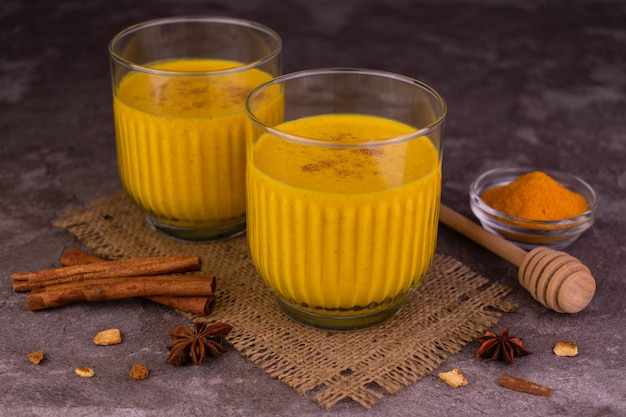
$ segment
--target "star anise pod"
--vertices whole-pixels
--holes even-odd
[[[514,364],[514,357],[519,357],[533,354],[533,352],[527,348],[519,338],[509,336],[509,328],[500,330],[500,336],[488,331],[484,334],[476,339],[481,345],[476,353],[476,357],[486,358],[491,357],[492,360],[502,360],[508,364]]]
[[[190,360],[196,365],[202,363],[207,354],[211,357],[216,357],[227,350],[221,345],[222,337],[227,335],[232,330],[232,326],[226,323],[218,322],[210,324],[195,322],[193,331],[185,326],[180,326],[171,331],[169,334],[173,341],[167,348],[170,352],[168,357],[165,363],[178,366],[186,365]]]

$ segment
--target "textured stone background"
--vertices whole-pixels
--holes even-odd
[[[442,364],[441,371],[459,367],[470,380],[470,386],[453,390],[432,375],[382,401],[367,413],[372,416],[436,415],[609,416],[626,415],[625,309],[623,280],[626,269],[626,219],[626,5],[625,1],[393,0],[216,0],[92,1],[4,0],[0,5],[0,265],[3,278],[0,282],[0,415],[29,416],[331,415],[354,416],[365,412],[359,405],[345,401],[328,412],[269,376],[233,351],[207,367],[178,369],[165,365],[167,332],[185,321],[169,309],[137,299],[98,305],[77,305],[35,313],[25,311],[24,296],[12,293],[9,273],[54,266],[63,248],[78,244],[71,235],[50,225],[62,213],[119,190],[112,119],[107,44],[113,35],[128,25],[156,17],[191,14],[227,15],[252,19],[272,27],[283,36],[285,72],[325,66],[367,67],[392,71],[423,80],[440,91],[449,105],[445,144],[443,202],[469,216],[467,186],[480,172],[497,166],[518,165],[567,171],[583,177],[597,189],[601,202],[597,224],[567,250],[590,267],[599,284],[593,304],[577,315],[562,315],[546,310],[517,286],[515,268],[445,227],[440,227],[439,252],[452,255],[486,277],[516,288],[510,299],[521,307],[503,317],[496,329],[509,327],[537,352],[511,366],[474,359],[474,344]],[[539,398],[499,388],[495,382],[506,371],[555,388],[552,398]],[[118,326],[125,336],[124,344],[102,350],[89,343],[96,331]],[[577,358],[556,358],[550,350],[557,340],[577,340],[581,353]],[[150,363],[152,377],[138,383],[127,378],[126,371],[134,362]],[[49,361],[38,368],[27,362],[25,354],[40,348],[46,349]],[[74,376],[74,366],[98,367],[98,376],[90,381]]]

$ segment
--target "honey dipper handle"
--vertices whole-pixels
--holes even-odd
[[[595,281],[588,268],[578,260],[562,252],[543,247],[538,247],[528,252],[490,232],[456,212],[442,204],[440,208],[440,221],[444,224],[459,232],[519,268],[518,279],[522,287],[526,289],[535,299],[545,306],[561,313],[577,313],[586,307],[591,301],[594,295],[596,287]]]
[[[510,242],[490,232],[443,204],[440,205],[440,221],[444,224],[469,238],[515,266],[519,267],[527,252]]]

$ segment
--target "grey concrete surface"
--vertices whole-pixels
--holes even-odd
[[[319,416],[455,416],[459,415],[574,416],[626,416],[626,359],[624,283],[626,269],[626,3],[622,1],[555,1],[265,0],[158,0],[152,1],[4,0],[0,5],[0,351],[0,416]],[[509,299],[519,304],[518,310],[504,315],[494,330],[508,326],[536,352],[511,366],[473,358],[477,345],[471,344],[443,364],[440,371],[459,367],[471,382],[467,387],[451,389],[432,374],[367,410],[355,403],[343,402],[328,411],[268,375],[232,350],[208,366],[177,368],[165,364],[167,332],[186,321],[167,308],[141,300],[75,305],[35,313],[26,311],[23,294],[12,293],[9,273],[55,266],[62,249],[81,243],[50,223],[62,213],[119,190],[112,119],[107,44],[114,33],[131,24],[155,17],[190,14],[228,15],[252,19],[273,27],[284,39],[285,72],[315,67],[344,66],[384,69],[421,79],[441,91],[449,106],[444,161],[443,202],[471,217],[466,189],[473,178],[485,170],[502,165],[519,165],[572,172],[591,182],[600,196],[597,224],[567,250],[588,265],[597,279],[597,293],[591,305],[581,313],[566,316],[544,309],[517,285],[515,268],[442,225],[437,251],[453,256],[486,277],[516,288]],[[555,393],[548,399],[503,389],[495,382],[504,371],[553,387]],[[125,336],[123,344],[102,349],[89,342],[97,330],[119,327]],[[581,354],[573,358],[558,358],[550,350],[558,340],[576,340]],[[152,374],[146,381],[131,381],[124,371],[137,361],[149,364]],[[86,381],[72,374],[75,366],[96,366],[98,377]],[[37,368],[26,360],[27,352],[45,348],[48,360]]]

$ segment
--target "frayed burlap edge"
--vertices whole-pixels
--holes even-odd
[[[262,283],[251,262],[244,237],[213,243],[185,243],[172,240],[153,231],[147,226],[142,215],[122,192],[100,199],[85,207],[71,211],[56,221],[54,225],[68,230],[97,255],[112,259],[147,256],[174,255],[200,255],[203,260],[203,271],[217,275],[217,301],[213,312],[208,319],[178,312],[191,321],[225,321],[234,327],[226,339],[232,346],[272,376],[287,384],[299,393],[308,394],[325,409],[348,398],[369,409],[387,394],[392,394],[431,373],[451,355],[458,352],[478,335],[497,322],[503,312],[511,311],[516,307],[504,299],[511,289],[480,276],[453,258],[437,254],[427,277],[395,319],[374,328],[355,332],[334,333],[316,330],[299,325],[286,318],[276,309],[272,296]]]

